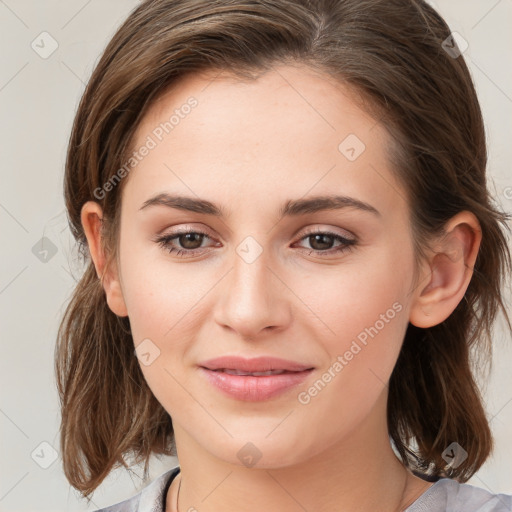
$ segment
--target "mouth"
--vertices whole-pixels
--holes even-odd
[[[208,370],[225,373],[230,375],[247,376],[252,376],[256,377],[265,376],[287,374],[300,373],[299,371],[285,370],[275,370],[261,371],[249,372],[242,370],[226,368],[212,369],[201,367]],[[313,368],[307,369],[302,371],[312,370]]]
[[[305,364],[268,355],[251,358],[242,357],[237,355],[225,355],[215,358],[200,362],[199,366],[208,370],[220,372],[233,375],[246,375],[259,376],[278,375],[284,373],[288,373],[301,372],[313,369],[312,365]]]

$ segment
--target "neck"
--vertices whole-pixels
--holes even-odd
[[[173,422],[181,470],[166,498],[166,512],[177,512],[176,505],[177,489],[179,485],[179,512],[192,510],[233,512],[241,510],[255,512],[267,509],[288,512],[347,510],[398,512],[404,509],[431,485],[412,475],[396,457],[391,447],[387,431],[385,411],[386,402],[384,398],[372,412],[351,434],[308,458],[285,466],[277,464],[265,467],[249,467],[220,460],[194,441],[179,424]]]

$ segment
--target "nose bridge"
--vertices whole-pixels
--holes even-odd
[[[283,286],[275,275],[270,250],[262,245],[253,236],[247,236],[235,249],[232,261],[232,269],[222,285],[221,298],[217,304],[217,322],[224,326],[230,327],[242,336],[252,338],[265,328],[276,328],[283,325],[288,320],[286,299],[283,295]]]

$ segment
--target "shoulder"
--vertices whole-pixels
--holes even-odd
[[[175,476],[179,473],[181,467],[177,466],[158,477],[145,487],[136,495],[119,503],[93,511],[96,512],[164,512],[164,502],[165,496],[170,485]]]
[[[512,512],[512,495],[504,494],[494,494],[484,489],[469,484],[463,483],[447,478],[441,478],[416,500],[405,512],[499,512]]]

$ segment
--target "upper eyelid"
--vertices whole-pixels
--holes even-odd
[[[355,241],[357,237],[352,233],[345,229],[342,230],[345,232],[341,233],[336,232],[336,229],[342,229],[342,228],[327,228],[317,227],[310,230],[303,231],[299,231],[296,236],[297,236],[301,233],[303,233],[300,238],[313,234],[318,233],[322,234],[323,233],[331,234]]]

